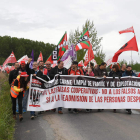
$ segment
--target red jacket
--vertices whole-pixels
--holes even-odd
[[[82,70],[78,69],[76,71],[71,68],[71,69],[68,70],[68,75],[84,75]]]

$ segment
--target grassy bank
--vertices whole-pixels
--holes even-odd
[[[10,88],[8,82],[8,76],[4,75],[6,74],[0,73],[0,140],[13,140],[14,131],[15,121],[13,118],[12,113],[12,107],[10,95]]]

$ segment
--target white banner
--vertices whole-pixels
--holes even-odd
[[[80,76],[64,75],[60,76],[56,75],[54,79],[48,82],[45,81],[39,78],[31,77],[31,82],[28,99],[28,111],[38,111],[47,110],[60,107],[69,108],[91,109],[140,109],[140,78],[136,77],[127,77],[119,79],[120,78],[114,78],[116,79],[110,78],[96,78],[88,76]]]

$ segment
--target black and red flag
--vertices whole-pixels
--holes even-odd
[[[122,52],[127,51],[137,51],[138,53],[138,47],[135,35],[131,40],[130,40],[117,51],[114,55],[112,59],[112,62],[117,62],[118,58],[118,57]]]

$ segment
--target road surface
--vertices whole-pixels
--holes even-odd
[[[22,122],[17,121],[16,125],[15,140],[140,140],[140,112],[135,110],[132,110],[132,114],[131,115],[127,114],[125,110],[117,110],[117,113],[113,113],[113,111],[111,110],[105,110],[101,112],[97,112],[97,110],[93,110],[91,113],[87,113],[83,110],[77,114],[70,113],[66,110],[68,109],[63,109],[64,114],[58,114],[56,111],[55,113],[51,111],[43,113],[33,120],[30,120],[30,116],[29,112],[22,114],[24,118]]]

